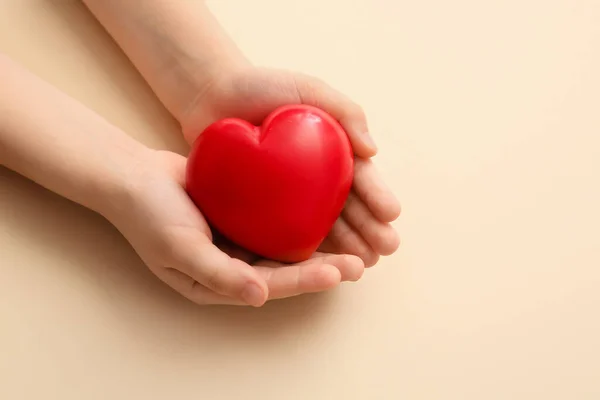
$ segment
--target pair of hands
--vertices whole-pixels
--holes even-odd
[[[191,144],[207,125],[219,119],[234,116],[259,124],[272,110],[282,105],[303,103],[321,108],[336,118],[347,131],[356,156],[354,185],[342,214],[319,249],[310,260],[292,265],[286,265],[257,257],[213,234],[206,221],[184,191],[186,158],[170,152],[150,151],[136,168],[135,186],[132,190],[132,206],[110,221],[122,232],[154,274],[185,297],[199,304],[216,304],[261,306],[269,300],[331,289],[343,281],[356,281],[362,276],[364,268],[374,265],[381,255],[392,254],[399,247],[399,238],[390,223],[400,215],[400,204],[380,179],[370,159],[378,151],[368,133],[366,119],[360,107],[324,83],[311,77],[290,72],[248,67],[223,73],[210,82],[190,106],[181,122],[185,138]]]

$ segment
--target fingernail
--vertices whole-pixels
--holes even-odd
[[[373,152],[377,152],[378,149],[377,146],[372,137],[368,132],[367,132],[363,134],[363,141],[367,147],[369,147]]]
[[[255,307],[261,307],[264,303],[264,291],[257,285],[253,283],[248,283],[242,293],[242,299],[248,304]]]

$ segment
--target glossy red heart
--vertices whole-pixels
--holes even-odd
[[[206,128],[193,145],[187,164],[186,188],[190,196],[210,224],[231,241],[260,256],[285,262],[296,262],[308,259],[317,249],[329,232],[342,210],[352,185],[354,160],[350,143],[344,130],[336,120],[320,109],[303,105],[294,105],[278,108],[264,120],[261,126],[255,126],[243,120],[231,118],[218,121]]]

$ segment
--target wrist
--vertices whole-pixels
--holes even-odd
[[[252,66],[251,62],[236,48],[230,51],[215,53],[210,55],[204,54],[202,58],[198,58],[188,55],[183,55],[177,59],[175,63],[167,69],[166,74],[178,89],[173,92],[177,99],[172,102],[176,107],[170,107],[171,113],[184,129],[188,123],[191,115],[201,105],[206,105],[206,101],[214,87],[238,71]]]
[[[235,76],[240,76],[244,71],[254,68],[252,64],[248,61],[239,59],[234,62],[228,62],[221,64],[214,64],[218,66],[209,74],[204,74],[204,79],[197,81],[192,87],[192,93],[186,100],[183,107],[177,115],[175,116],[181,127],[183,136],[187,143],[191,145],[204,128],[217,119],[223,117],[222,110],[226,104],[223,104],[222,95],[236,89],[231,85],[235,80]]]
[[[115,209],[126,204],[131,185],[150,150],[90,110],[5,57],[0,57],[0,84],[2,91],[0,98],[0,163],[48,189],[74,202],[106,216],[112,214]]]
[[[92,185],[85,195],[88,200],[87,204],[84,205],[101,215],[114,224],[119,221],[125,216],[132,213],[139,197],[140,189],[147,180],[151,179],[151,174],[149,170],[152,165],[153,154],[155,150],[143,146],[139,146],[124,154],[113,154],[113,160],[119,159],[118,166],[118,173],[107,175],[95,180],[96,184]]]
[[[223,73],[240,65],[248,64],[248,61],[214,16],[204,1],[134,0],[84,0],[87,6],[117,42],[127,55],[164,105],[180,123],[185,119],[188,111],[197,100]]]

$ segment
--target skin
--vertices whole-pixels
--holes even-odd
[[[90,10],[119,44],[166,107],[180,123],[184,137],[190,144],[212,121],[233,115],[257,123],[278,105],[303,103],[320,107],[338,119],[349,135],[356,157],[354,186],[342,215],[319,250],[309,261],[293,265],[284,265],[256,257],[212,234],[210,228],[184,191],[185,158],[173,153],[148,149],[81,105],[25,71],[5,57],[0,58],[0,163],[52,190],[103,215],[120,230],[153,273],[184,296],[199,304],[224,304],[260,306],[269,300],[332,289],[342,281],[356,281],[362,276],[364,268],[375,264],[380,256],[392,254],[399,247],[399,237],[390,224],[401,213],[398,201],[381,180],[370,160],[377,150],[369,135],[366,119],[360,107],[326,84],[312,77],[296,73],[255,67],[243,55],[223,30],[202,2],[175,2],[167,0],[83,0]],[[17,104],[28,104],[28,109],[18,108]]]

